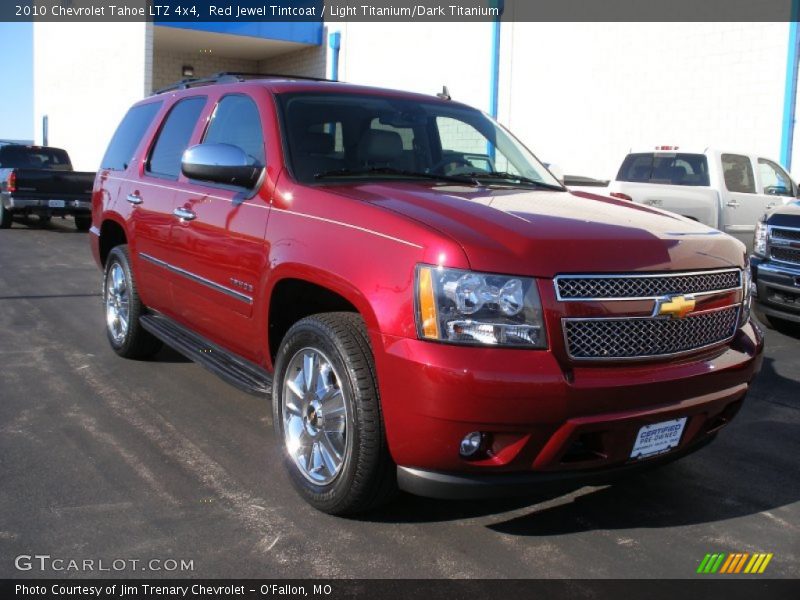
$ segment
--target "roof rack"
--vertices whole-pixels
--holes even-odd
[[[284,74],[268,73],[226,72],[217,73],[208,77],[183,79],[175,83],[157,90],[152,93],[156,95],[171,91],[191,88],[206,85],[229,83],[243,82],[249,79],[277,79],[300,80],[321,81],[334,82],[334,80],[309,76],[288,75]]]

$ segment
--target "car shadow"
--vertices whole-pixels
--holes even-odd
[[[547,536],[589,531],[640,528],[665,528],[727,520],[773,510],[800,501],[800,478],[796,477],[796,456],[786,456],[785,452],[800,435],[800,426],[795,419],[785,419],[785,411],[800,409],[800,374],[795,378],[785,377],[775,371],[773,358],[766,357],[761,374],[736,420],[710,445],[689,456],[651,471],[644,471],[622,477],[607,486],[583,488],[579,485],[552,487],[533,496],[511,499],[471,501],[434,500],[403,494],[391,505],[359,517],[366,521],[400,523],[420,523],[453,521],[515,512],[511,518],[486,525],[490,529],[505,534],[521,536]]]

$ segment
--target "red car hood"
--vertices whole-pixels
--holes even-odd
[[[551,277],[559,273],[648,271],[706,269],[743,266],[745,249],[741,243],[717,230],[664,211],[600,196],[545,191],[414,183],[382,182],[330,187],[328,191],[374,204],[421,222],[451,237],[463,247],[472,268],[476,270],[546,277]]]

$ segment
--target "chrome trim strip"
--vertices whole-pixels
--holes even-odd
[[[237,291],[226,287],[186,270],[163,261],[145,253],[139,252],[139,256],[145,260],[170,271],[183,276],[191,280],[228,295],[232,297],[245,302],[249,304],[253,304],[253,298]]]
[[[768,263],[761,262],[757,267],[758,272],[764,271],[771,274],[787,275],[792,276],[800,276],[800,264],[792,263],[785,263],[776,260],[775,262],[779,262],[782,264],[780,265],[787,264],[793,265],[794,269],[781,266],[777,267]]]
[[[733,334],[727,338],[708,344],[687,350],[672,353],[643,356],[619,357],[576,357],[571,354],[567,337],[565,322],[595,321],[648,320],[669,319],[670,317],[653,318],[649,316],[637,317],[612,317],[562,318],[562,336],[566,352],[570,360],[584,362],[627,361],[654,361],[664,358],[669,358],[686,355],[729,343],[735,336],[739,328],[739,321],[741,317],[741,303],[736,303],[721,307],[692,313],[684,319],[708,313],[721,311],[736,307],[736,323]]]
[[[601,274],[577,274],[557,275],[553,280],[557,300],[563,302],[590,302],[623,301],[657,300],[665,294],[643,297],[611,297],[589,298],[585,297],[577,298],[563,298],[560,293],[558,282],[562,279],[620,279],[686,277],[697,275],[708,275],[738,271],[740,284],[734,287],[704,292],[695,292],[690,294],[696,297],[725,293],[742,289],[742,269],[736,268],[721,269],[705,271],[658,273]]]

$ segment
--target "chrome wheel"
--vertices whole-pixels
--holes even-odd
[[[106,282],[105,299],[107,328],[115,343],[120,344],[124,341],[128,332],[130,317],[129,295],[127,282],[123,268],[119,263],[114,263],[109,270]]]
[[[328,485],[335,479],[342,469],[348,454],[348,425],[350,421],[349,408],[342,389],[341,380],[329,359],[319,350],[307,347],[300,350],[290,360],[284,376],[281,402],[284,438],[286,450],[304,477],[316,485]]]

